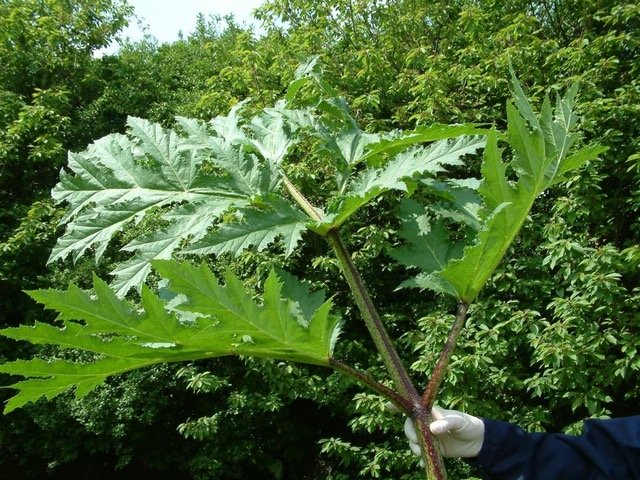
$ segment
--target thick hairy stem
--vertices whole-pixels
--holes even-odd
[[[468,304],[461,302],[458,305],[458,309],[454,323],[450,331],[442,351],[423,394],[421,402],[423,407],[428,411],[431,411],[440,386],[444,378],[445,373],[452,355],[458,338],[465,322],[468,309]]]
[[[438,448],[437,441],[429,429],[429,425],[433,419],[429,410],[421,409],[420,412],[414,419],[420,438],[421,447],[423,452],[423,457],[425,461],[425,469],[427,480],[446,480],[447,476],[442,457]]]
[[[405,414],[410,415],[412,414],[413,404],[407,399],[403,397],[393,390],[380,383],[365,373],[357,370],[352,367],[333,358],[329,358],[329,365],[335,369],[353,378],[389,400]]]
[[[332,248],[341,266],[344,275],[362,315],[371,336],[400,395],[414,402],[420,398],[415,389],[389,336],[376,310],[360,275],[352,261],[351,257],[342,240],[337,230],[330,230],[327,234],[327,240]]]
[[[291,182],[283,173],[283,181],[289,193],[305,212],[309,217],[316,221],[322,221],[323,219],[322,215],[319,212],[298,189]]]
[[[390,390],[367,376],[336,360],[330,360],[331,366],[355,378],[393,401],[411,417],[417,424],[425,459],[426,476],[428,480],[446,480],[447,476],[442,459],[437,447],[437,441],[428,428],[432,418],[431,417],[430,405],[427,409],[413,385],[368,293],[363,281],[351,258],[337,230],[331,229],[324,235],[334,252],[341,266],[343,273],[362,315],[369,332],[398,391]],[[310,218],[318,222],[323,221],[323,216],[285,176],[283,176],[285,185],[290,194]],[[436,391],[442,379],[435,386]],[[448,363],[449,354],[444,366]]]
[[[429,428],[431,417],[430,410],[421,405],[419,397],[409,378],[407,373],[375,308],[359,273],[355,267],[345,246],[336,230],[332,230],[327,233],[327,238],[335,253],[343,269],[343,272],[362,314],[371,335],[396,386],[400,392],[400,396],[408,399],[408,406],[411,410],[411,417],[417,424],[425,460],[425,471],[428,480],[447,480],[446,471],[434,437]]]

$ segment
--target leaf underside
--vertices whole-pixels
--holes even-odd
[[[181,134],[141,119],[129,117],[127,135],[110,135],[95,142],[84,152],[69,155],[68,168],[70,172],[62,171],[60,181],[51,193],[57,203],[67,202],[69,206],[63,221],[67,223],[66,231],[56,244],[49,259],[50,263],[70,256],[74,261],[92,248],[97,260],[101,257],[114,234],[140,222],[148,212],[160,211],[162,220],[169,224],[165,228],[145,234],[124,246],[122,250],[133,252],[132,258],[118,265],[112,273],[115,278],[113,285],[121,298],[132,288],[140,289],[151,269],[150,262],[155,259],[166,259],[186,245],[200,242],[210,227],[232,208],[245,208],[277,188],[280,182],[275,163],[277,159],[265,155],[282,156],[294,142],[291,138],[279,146],[269,144],[268,138],[273,132],[261,130],[251,138],[237,125],[238,119],[233,112],[227,117],[218,117],[209,125],[194,120],[179,118]],[[295,238],[282,238],[286,244],[294,247],[303,225],[297,229],[279,231],[281,237],[291,233]],[[261,220],[265,230],[270,227],[266,218]],[[249,147],[253,143],[258,152],[252,153]]]
[[[149,231],[143,223],[138,237],[121,248],[132,256],[115,266],[112,286],[121,299],[133,288],[140,290],[151,269],[150,262],[156,259],[169,259],[177,252],[194,254],[237,255],[247,248],[262,250],[279,243],[285,256],[293,254],[304,231],[311,226],[319,233],[338,226],[375,197],[391,189],[407,190],[406,181],[413,176],[443,172],[444,166],[459,164],[461,156],[481,148],[484,139],[472,135],[481,132],[475,125],[437,126],[406,132],[371,134],[361,131],[341,98],[316,98],[303,109],[290,109],[286,102],[278,102],[275,107],[266,109],[247,121],[239,116],[244,103],[237,104],[227,116],[218,116],[208,124],[179,116],[175,132],[140,118],[128,118],[126,135],[116,134],[97,140],[81,153],[69,153],[67,169],[61,172],[60,181],[52,191],[53,200],[69,205],[63,221],[67,227],[50,254],[49,263],[70,257],[74,261],[91,251],[99,261],[115,234],[138,224],[152,212],[165,227]],[[317,225],[281,194],[282,164],[289,151],[301,138],[302,130],[318,138],[321,149],[328,149],[334,156],[338,184],[337,201],[329,204],[325,223]],[[308,78],[321,82],[324,93],[335,94],[311,69]],[[360,174],[355,173],[362,162],[369,166]],[[300,86],[294,81],[291,87],[293,97]],[[414,145],[425,142],[435,142],[425,148]]]

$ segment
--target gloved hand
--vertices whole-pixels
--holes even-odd
[[[435,419],[430,425],[430,430],[438,439],[442,448],[442,455],[446,457],[452,457],[469,458],[477,456],[482,446],[484,439],[484,423],[478,418],[458,411],[441,409],[435,406],[432,410],[432,414]],[[416,430],[411,419],[407,418],[405,422],[404,431],[408,439],[411,450],[416,456],[421,456],[420,444]]]

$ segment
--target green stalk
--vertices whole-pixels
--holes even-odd
[[[446,480],[447,476],[442,457],[438,448],[437,441],[431,432],[429,426],[432,420],[431,410],[421,409],[420,413],[414,418],[418,428],[417,429],[425,462],[425,472],[428,480]]]
[[[409,377],[395,348],[376,310],[360,275],[352,261],[351,257],[342,240],[337,230],[330,230],[327,234],[326,238],[341,266],[343,273],[362,315],[371,336],[396,387],[401,395],[415,403],[417,399],[419,405],[419,396]]]
[[[318,209],[316,209],[300,191],[295,187],[284,173],[282,173],[283,181],[286,187],[290,194],[307,215],[315,221],[320,222],[323,220],[323,216]]]
[[[440,386],[444,378],[448,365],[453,353],[458,338],[464,325],[469,305],[464,302],[459,302],[458,309],[454,323],[449,333],[438,360],[431,375],[428,383],[422,396],[421,402],[423,407],[430,412],[433,406]]]
[[[400,395],[395,391],[378,382],[374,379],[365,373],[357,370],[350,366],[334,358],[329,358],[329,364],[330,366],[346,375],[351,377],[360,383],[368,387],[377,393],[391,401],[400,411],[409,416],[412,414],[413,407],[412,403]]]
[[[429,428],[431,421],[431,408],[423,405],[412,383],[374,306],[362,279],[354,265],[348,252],[337,230],[330,230],[327,234],[327,239],[340,263],[345,277],[359,307],[374,342],[401,396],[406,399],[411,407],[410,416],[418,425],[421,444],[424,454],[426,475],[428,480],[446,480],[447,476],[442,458],[438,449],[436,440]],[[441,381],[437,382],[436,391]]]
[[[337,229],[330,229],[323,235],[332,248],[376,347],[391,377],[398,392],[390,390],[361,373],[336,360],[330,361],[330,365],[357,379],[393,401],[397,401],[399,405],[417,424],[425,460],[425,471],[428,480],[446,480],[447,477],[442,458],[437,447],[437,441],[429,429],[431,419],[431,411],[422,404],[421,398],[411,381],[375,307],[366,287]],[[323,216],[283,174],[284,184],[291,195],[309,217],[318,222],[322,222]],[[384,392],[378,388],[383,386]]]

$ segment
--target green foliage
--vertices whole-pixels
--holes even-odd
[[[46,89],[56,84],[70,80],[67,76],[76,77],[81,70],[78,65],[91,62],[91,53],[99,48],[107,46],[115,34],[125,26],[127,17],[131,14],[131,8],[125,2],[106,0],[82,0],[75,2],[70,2],[55,0],[10,0],[0,3],[0,61],[4,66],[0,79],[3,89],[14,92],[26,97],[39,89]]]
[[[599,153],[599,149],[585,149],[565,159],[574,140],[573,90],[558,104],[554,118],[547,99],[539,121],[514,77],[517,109],[508,105],[508,140],[514,155],[512,166],[520,180],[512,188],[507,179],[495,131],[489,131],[477,197],[468,188],[478,182],[452,180],[453,189],[431,179],[418,182],[418,175],[442,173],[445,165],[463,165],[459,157],[474,153],[485,144],[481,138],[463,136],[451,142],[446,136],[477,132],[475,126],[432,127],[407,133],[367,134],[360,130],[341,99],[317,97],[313,90],[318,88],[323,95],[335,93],[316,71],[314,60],[298,68],[298,76],[285,96],[291,104],[301,89],[309,85],[312,93],[300,100],[311,107],[296,110],[281,102],[243,123],[237,106],[225,117],[217,117],[207,125],[193,120],[179,119],[181,134],[140,119],[130,118],[128,135],[111,135],[94,143],[84,154],[69,155],[69,167],[75,175],[62,172],[61,180],[52,193],[55,201],[70,203],[65,218],[67,230],[54,249],[50,261],[72,254],[76,260],[94,245],[97,260],[103,255],[112,236],[128,224],[162,211],[160,222],[175,222],[157,233],[136,237],[123,248],[139,254],[116,268],[116,293],[96,277],[93,296],[72,285],[68,291],[32,291],[31,296],[59,314],[65,326],[62,330],[44,323],[0,331],[6,337],[94,353],[99,357],[87,362],[20,360],[0,366],[0,371],[29,378],[13,385],[20,392],[7,403],[6,413],[41,397],[52,398],[73,386],[80,399],[110,376],[156,364],[231,355],[244,355],[330,366],[338,365],[331,357],[338,331],[336,320],[328,315],[331,304],[286,275],[287,293],[272,270],[265,282],[262,304],[253,303],[241,281],[228,270],[225,287],[221,287],[210,270],[158,259],[169,255],[187,241],[199,242],[183,253],[240,253],[252,245],[263,251],[279,234],[285,238],[285,255],[291,254],[305,228],[327,236],[398,392],[394,393],[362,374],[350,373],[385,396],[398,395],[404,403],[411,401],[404,379],[407,374],[393,357],[397,355],[369,302],[367,294],[336,231],[356,211],[386,191],[412,192],[420,182],[432,187],[451,203],[438,204],[439,213],[481,228],[473,246],[466,249],[460,259],[448,256],[459,248],[450,243],[443,222],[427,232],[430,238],[420,239],[427,258],[417,263],[438,270],[425,284],[458,297],[459,301],[469,304],[484,285],[520,229],[537,195],[571,170]],[[338,191],[327,205],[327,214],[311,204],[281,169],[290,148],[300,142],[303,132],[316,138],[318,147],[333,153]],[[143,283],[153,264],[171,292],[164,303]],[[202,418],[183,427],[184,435],[200,438],[218,429],[215,418]],[[141,314],[121,299],[133,285],[140,288]],[[405,235],[424,232],[424,213],[403,231]],[[283,184],[304,213],[299,212],[275,191]],[[245,225],[224,227],[232,207]],[[219,219],[224,223],[213,235],[203,236],[210,224]],[[465,203],[483,197],[482,209]],[[437,140],[427,147],[412,145],[427,140]],[[378,477],[379,468],[361,471]],[[359,173],[355,167],[366,159]]]
[[[77,113],[87,97],[91,94],[93,52],[109,43],[118,30],[124,27],[131,8],[121,2],[108,0],[85,0],[78,2],[70,2],[51,0],[11,0],[0,4],[0,63],[4,66],[0,75],[0,164],[0,187],[8,193],[0,204],[0,213],[8,225],[14,225],[32,201],[42,199],[41,193],[50,189],[64,160],[64,151],[76,145]],[[0,233],[4,240],[6,233],[4,227]]]
[[[210,254],[221,255],[227,253],[237,254],[251,247],[255,247],[257,251],[263,251],[279,237],[283,239],[285,256],[289,256],[293,252],[301,238],[301,234],[306,230],[307,217],[278,197],[272,197],[267,211],[254,209],[240,210],[240,221],[235,223],[224,223],[214,232],[204,237],[203,240],[183,249],[184,253]]]
[[[320,233],[336,228],[359,208],[389,189],[407,190],[406,180],[418,174],[444,172],[443,165],[460,165],[459,157],[476,151],[484,143],[476,137],[465,137],[453,142],[442,139],[448,134],[475,131],[474,127],[436,127],[428,130],[380,136],[366,135],[360,131],[341,100],[307,99],[329,118],[314,119],[310,110],[289,110],[281,105],[257,115],[243,127],[236,106],[227,117],[218,117],[210,123],[213,135],[202,122],[179,118],[182,135],[140,119],[130,118],[128,135],[110,135],[94,143],[85,153],[68,155],[71,174],[62,171],[60,183],[52,191],[53,200],[70,204],[63,220],[68,228],[53,250],[49,262],[72,255],[76,260],[93,246],[97,260],[103,255],[112,236],[131,222],[138,222],[154,208],[164,212],[161,219],[174,223],[157,233],[137,237],[123,248],[137,254],[115,269],[115,294],[101,280],[94,278],[95,299],[73,286],[65,295],[57,291],[31,293],[33,298],[61,313],[61,319],[85,323],[65,323],[63,331],[43,323],[3,331],[7,337],[89,351],[102,356],[88,364],[48,363],[38,359],[4,365],[2,371],[37,378],[15,384],[21,392],[7,405],[8,412],[42,396],[52,398],[73,385],[79,398],[112,375],[158,363],[237,354],[328,365],[338,329],[328,313],[329,306],[287,276],[287,284],[295,295],[292,300],[280,299],[281,288],[273,271],[265,281],[263,310],[249,302],[238,278],[227,272],[225,289],[220,288],[210,271],[158,262],[187,241],[198,242],[184,253],[238,253],[254,244],[259,252],[280,234],[286,246],[285,253],[291,254],[309,220],[275,192],[283,173],[278,169],[289,149],[300,140],[294,133],[309,128],[324,144],[338,149],[338,186],[346,190],[342,201],[329,206],[329,215],[310,227]],[[159,273],[169,281],[175,295],[185,295],[186,310],[196,317],[186,326],[177,313],[185,308],[183,304],[171,305],[172,313],[143,283],[154,261]],[[292,99],[309,77],[326,92],[333,93],[315,71],[314,61],[299,69],[300,73],[286,97]],[[209,225],[234,206],[246,224],[225,224],[212,235],[203,237]],[[121,299],[132,286],[140,288],[144,314],[138,314]],[[382,163],[384,154],[396,154],[382,167],[369,167],[356,176],[350,173],[365,154],[370,164]],[[314,221],[314,213],[294,189],[290,192]],[[439,139],[430,146],[406,149],[417,142]]]
[[[501,161],[502,151],[498,146],[498,137],[496,131],[489,134],[481,168],[483,179],[478,191],[483,202],[482,208],[472,208],[463,203],[464,213],[468,215],[471,209],[478,212],[477,220],[482,226],[475,241],[460,255],[461,247],[449,244],[447,231],[441,219],[433,225],[419,220],[425,213],[408,215],[410,224],[403,231],[403,236],[414,245],[395,254],[397,258],[405,261],[411,266],[420,266],[424,272],[414,281],[416,286],[448,293],[467,303],[471,303],[485,284],[503,257],[524,223],[533,205],[535,198],[551,186],[562,181],[567,174],[605,151],[603,147],[585,147],[569,155],[570,147],[578,140],[574,130],[577,120],[574,113],[576,89],[570,89],[564,98],[558,97],[555,113],[546,97],[539,118],[532,110],[518,82],[514,77],[515,103],[507,106],[508,122],[506,139],[513,150],[513,160],[508,166]],[[508,179],[507,166],[514,170],[518,178],[514,184]]]
[[[259,14],[267,22],[260,38],[232,23],[201,19],[195,31],[176,43],[160,45],[152,40],[126,46],[113,56],[92,58],[91,48],[66,48],[92,36],[104,45],[117,26],[92,3],[89,16],[52,15],[38,24],[43,6],[62,2],[5,2],[6,8],[19,7],[18,15],[2,15],[1,36],[22,46],[2,50],[3,65],[23,65],[22,69],[3,68],[1,76],[13,73],[0,96],[0,122],[5,133],[22,111],[42,115],[16,129],[20,137],[3,137],[0,179],[4,193],[1,214],[0,320],[8,326],[47,318],[21,290],[75,283],[89,287],[92,269],[106,275],[122,257],[113,253],[137,236],[167,226],[153,221],[160,211],[113,239],[97,267],[88,258],[44,268],[62,209],[31,201],[48,197],[65,157],[26,163],[36,137],[52,132],[58,151],[82,149],[90,140],[115,131],[123,132],[127,115],[147,118],[168,128],[176,114],[210,120],[247,96],[255,100],[244,109],[253,112],[274,103],[292,79],[299,59],[320,53],[327,80],[346,97],[362,131],[371,132],[441,122],[493,122],[503,117],[508,92],[507,65],[512,62],[534,105],[542,104],[543,91],[559,92],[575,81],[581,85],[578,106],[586,144],[599,143],[610,148],[601,158],[568,175],[568,181],[540,196],[505,262],[490,277],[461,338],[439,402],[477,414],[511,420],[530,430],[567,431],[587,416],[637,414],[637,342],[639,191],[637,106],[640,102],[638,86],[639,7],[635,2],[562,0],[544,5],[527,1],[479,3],[465,0],[445,3],[278,0],[266,3]],[[391,435],[364,435],[346,428],[348,418],[357,424],[376,416],[396,425],[402,423],[373,407],[354,409],[357,388],[335,375],[295,368],[292,374],[269,362],[238,363],[233,357],[198,366],[232,382],[228,390],[190,397],[176,386],[170,370],[153,367],[116,378],[75,404],[66,396],[13,412],[1,425],[2,471],[12,477],[113,475],[160,476],[169,472],[196,478],[276,478],[278,461],[284,478],[350,478],[374,475],[389,478],[417,476],[398,426]],[[370,201],[343,225],[344,237],[386,323],[418,382],[425,381],[452,320],[447,299],[410,289],[392,291],[408,277],[385,253],[387,241],[396,244],[398,226],[392,221],[398,192],[391,191]],[[281,249],[247,250],[236,258],[217,258],[217,272],[228,264],[252,285],[260,285],[271,265],[283,266],[314,285],[335,292],[334,306],[347,321],[336,354],[383,380],[378,358],[369,348],[338,277],[338,267],[315,236],[303,235],[304,245],[284,260]],[[439,214],[450,235],[473,239],[478,226],[476,193],[458,184],[424,186],[436,203],[406,213],[427,221]],[[335,194],[335,171],[320,148],[311,152],[305,140],[284,166],[290,179],[313,200]],[[191,420],[222,412],[216,433],[196,443],[171,440],[175,425],[184,422],[184,405],[189,405]],[[32,354],[7,339],[0,344],[2,359]],[[339,452],[320,454],[316,441],[329,437],[346,446]],[[45,93],[32,110],[33,87],[67,93],[66,99]],[[239,209],[218,226],[246,225]],[[467,480],[469,472],[449,463],[450,478]],[[475,209],[467,214],[446,204],[455,198]],[[475,161],[457,171],[460,178],[478,174]],[[303,412],[297,406],[300,398],[309,399]],[[51,350],[46,346],[39,354],[49,359]]]
[[[150,271],[149,261],[158,258],[169,258],[185,239],[199,240],[213,221],[232,206],[243,206],[264,194],[272,176],[267,168],[259,166],[255,158],[232,150],[228,138],[211,136],[199,145],[194,143],[192,137],[183,137],[143,120],[132,118],[128,121],[131,136],[114,135],[103,138],[94,144],[84,153],[70,156],[69,167],[76,175],[62,174],[60,183],[53,191],[53,198],[59,202],[65,201],[71,204],[64,220],[70,221],[65,236],[59,240],[50,257],[50,261],[72,254],[76,259],[94,245],[96,258],[102,256],[113,234],[121,230],[130,222],[139,222],[147,211],[172,205],[162,218],[173,223],[158,234],[136,239],[123,249],[137,252],[134,257],[114,271],[119,295],[124,296],[132,286],[139,288]],[[227,178],[208,174],[205,164],[212,151],[218,153],[221,160],[217,165],[229,172]],[[186,125],[192,136],[205,134],[206,126],[192,123]],[[180,202],[189,202],[189,206],[181,207]]]
[[[426,148],[420,147],[408,149],[397,155],[382,168],[370,168],[362,171],[354,181],[348,186],[337,208],[328,210],[332,229],[340,226],[361,207],[385,191],[392,190],[408,191],[407,181],[416,175],[423,175],[427,172],[433,174],[445,171],[444,165],[462,165],[461,157],[468,154],[472,154],[484,146],[484,138],[473,137],[461,137],[457,140],[437,142]],[[410,142],[434,140],[433,136],[425,132],[421,132],[398,142],[390,142],[382,148],[376,148],[367,155],[367,160],[375,164],[381,154],[397,148]],[[441,135],[446,129],[436,127],[436,132]]]
[[[155,364],[214,357],[233,354],[290,360],[327,366],[339,330],[335,317],[328,315],[332,303],[324,301],[322,295],[312,295],[288,276],[285,291],[274,272],[267,278],[261,304],[255,303],[239,279],[229,272],[225,278],[225,285],[221,286],[211,271],[204,267],[197,269],[189,265],[157,261],[154,265],[164,279],[169,281],[170,307],[144,286],[141,293],[142,312],[136,312],[126,301],[118,299],[110,288],[98,278],[94,279],[94,294],[86,293],[73,286],[66,292],[51,290],[30,292],[31,296],[46,307],[58,311],[63,329],[44,323],[1,330],[4,336],[39,344],[53,344],[65,349],[78,349],[100,355],[92,362],[79,363],[62,360],[47,362],[40,359],[18,361],[0,366],[0,372],[24,375],[32,378],[13,385],[21,391],[6,406],[6,413],[45,395],[49,400],[72,386],[76,386],[76,397],[80,398],[100,384],[109,376]]]
[[[255,116],[245,124],[239,114],[240,104],[225,117],[217,117],[209,125],[189,119],[178,119],[182,134],[137,118],[128,119],[128,136],[116,134],[99,139],[84,152],[70,155],[68,166],[73,174],[63,172],[52,194],[55,201],[69,203],[64,221],[68,223],[66,231],[54,248],[49,262],[71,256],[76,260],[93,246],[97,260],[101,257],[113,235],[132,223],[138,223],[148,211],[162,209],[161,219],[170,223],[168,227],[133,240],[122,249],[136,254],[113,271],[117,294],[122,297],[133,287],[139,289],[149,273],[151,259],[168,259],[181,246],[185,253],[238,253],[253,245],[260,251],[280,236],[287,255],[293,252],[309,220],[279,195],[280,165],[290,149],[300,141],[298,130],[309,129],[325,145],[341,153],[338,167],[339,187],[345,192],[329,204],[326,220],[313,228],[321,232],[338,227],[359,208],[389,189],[407,190],[402,180],[424,172],[438,173],[447,164],[460,164],[459,158],[480,148],[484,143],[478,138],[462,138],[454,142],[439,141],[430,146],[401,151],[413,144],[477,131],[473,126],[444,127],[384,136],[364,135],[341,102],[312,97],[320,113],[329,117],[314,117],[312,110],[292,110],[280,104]],[[206,229],[232,208],[238,209],[239,224],[226,224],[211,235],[205,237]],[[352,179],[350,171],[365,158],[371,164],[380,163],[388,153],[397,153],[384,167],[370,167]],[[292,84],[288,97],[293,97],[307,77],[302,77]],[[311,64],[300,74],[318,78]]]

